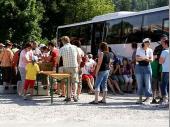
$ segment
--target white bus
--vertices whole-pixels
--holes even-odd
[[[137,12],[124,12],[126,11],[121,12],[111,13],[104,15],[94,17],[93,19],[89,21],[72,24],[60,26],[58,26],[57,31],[57,39],[58,39],[62,36],[68,36],[72,39],[70,40],[76,39],[80,40],[82,45],[83,50],[86,52],[91,52],[95,57],[97,54],[99,42],[106,41],[117,55],[130,58],[132,53],[131,44],[131,43],[135,42],[136,43],[141,43],[143,39],[147,37],[151,39],[152,43],[151,42],[151,47],[153,48],[159,44],[160,37],[163,33],[169,36],[169,8],[167,5],[166,7],[162,7],[143,11]]]

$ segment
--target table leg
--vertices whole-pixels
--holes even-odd
[[[67,87],[66,85],[67,89],[67,99],[68,97],[68,90],[69,80],[68,82],[69,78],[66,78],[66,83]]]
[[[53,102],[53,78],[51,77],[49,77],[50,81],[50,91],[51,101],[51,105]]]

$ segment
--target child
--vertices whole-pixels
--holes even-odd
[[[122,72],[125,82],[125,92],[131,92],[132,84],[133,81],[132,76],[132,67],[131,67],[127,58],[123,58],[123,72]],[[130,87],[130,90],[127,89]]]
[[[26,77],[24,85],[24,100],[28,99],[26,97],[26,96],[28,88],[30,88],[30,95],[33,96],[33,90],[36,79],[37,72],[38,74],[40,70],[38,64],[35,63],[39,60],[38,59],[36,56],[33,56],[32,59],[32,63],[28,63],[26,66],[26,70],[25,68],[26,72]]]

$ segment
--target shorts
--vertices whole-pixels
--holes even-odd
[[[76,84],[74,83],[79,83],[79,81],[78,68],[76,67],[63,67],[63,73],[69,73],[71,76],[71,83]]]
[[[35,80],[30,80],[26,79],[24,85],[24,89],[27,90],[28,88],[28,87],[33,89],[34,88]]]

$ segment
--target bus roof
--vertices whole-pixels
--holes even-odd
[[[91,20],[83,22],[82,22],[71,24],[66,25],[58,26],[58,30],[60,28],[65,28],[75,26],[83,25],[92,23],[101,22],[114,19],[123,18],[131,16],[139,15],[144,14],[155,12],[159,11],[168,10],[169,10],[169,6],[166,6],[162,7],[151,9],[138,12],[121,11],[120,12],[110,13],[102,15],[96,16]]]

